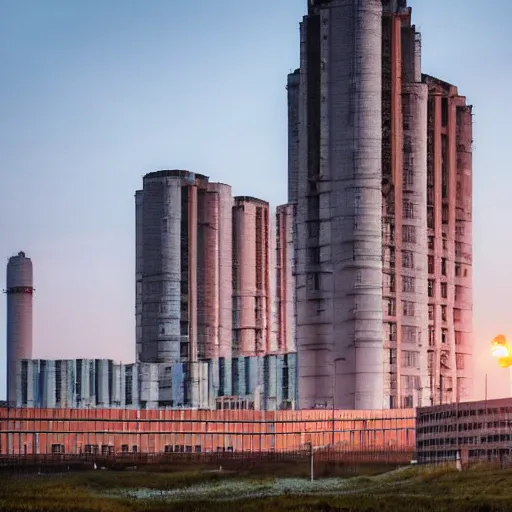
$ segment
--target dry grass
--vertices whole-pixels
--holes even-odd
[[[98,471],[45,476],[39,475],[3,477],[0,481],[0,510],[7,512],[78,512],[91,511],[114,512],[214,511],[223,512],[231,510],[260,512],[281,511],[368,512],[373,511],[406,512],[494,512],[512,510],[512,470],[501,470],[491,467],[483,466],[460,473],[446,467],[432,468],[409,467],[404,470],[374,477],[364,476],[352,478],[339,494],[302,496],[287,495],[268,498],[224,500],[220,498],[215,500],[174,501],[158,499],[130,500],[113,495],[114,490],[134,488],[144,488],[168,490],[206,483],[210,485],[225,479],[245,479],[250,487],[251,483],[269,482],[275,475],[254,475],[248,471],[241,473],[212,473],[200,469],[167,473]]]

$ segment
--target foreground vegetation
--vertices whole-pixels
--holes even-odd
[[[263,512],[270,511],[366,512],[375,511],[490,512],[512,510],[512,470],[503,470],[489,466],[482,466],[459,473],[450,468],[431,468],[411,467],[380,475],[320,480],[312,485],[308,481],[295,478],[276,481],[276,475],[256,475],[250,471],[206,471],[201,469],[163,473],[145,472],[95,471],[49,475],[3,476],[0,481],[0,510],[8,512],[20,511],[43,512],[57,511],[68,512],[101,511],[105,512],[224,511],[230,510]],[[276,492],[276,488],[281,489],[284,494],[267,496]],[[190,489],[186,498],[182,491]]]

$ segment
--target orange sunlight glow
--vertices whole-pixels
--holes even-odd
[[[512,366],[512,351],[505,336],[501,334],[493,339],[491,343],[492,346],[491,349],[492,356],[496,358],[500,367],[505,368]]]

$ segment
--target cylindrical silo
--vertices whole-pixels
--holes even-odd
[[[11,257],[8,262],[7,269],[6,289],[7,299],[7,399],[11,402],[16,402],[16,381],[17,361],[32,358],[33,336],[32,302],[33,298],[33,268],[31,259],[26,257],[24,252],[20,252],[15,256]]]
[[[332,189],[330,201],[332,270],[333,274],[332,306],[334,379],[332,385],[335,406],[339,408],[378,409],[383,408],[383,344],[381,202],[381,147],[382,143],[381,114],[381,80],[382,6],[381,0],[341,0],[321,14],[321,30],[325,30],[331,52],[322,56],[322,67],[327,75],[328,93],[324,101],[326,132],[331,149],[328,156]]]

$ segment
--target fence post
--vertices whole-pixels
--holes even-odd
[[[309,443],[310,447],[310,479],[312,483],[314,480],[314,454],[313,445],[312,441]]]

